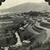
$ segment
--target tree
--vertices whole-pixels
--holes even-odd
[[[25,34],[24,39],[25,40],[27,40],[27,36]]]
[[[8,31],[9,30],[5,29],[5,33],[8,33]]]
[[[33,50],[33,47],[31,45],[29,50]]]

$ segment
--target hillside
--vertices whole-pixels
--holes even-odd
[[[0,10],[0,12],[19,12],[32,11],[36,11],[37,10],[42,11],[43,10],[50,11],[50,6],[46,3],[23,3],[25,4],[21,4],[17,6],[12,7],[8,9]]]

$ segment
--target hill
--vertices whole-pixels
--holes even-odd
[[[46,3],[25,3],[23,4],[22,4],[12,7],[8,9],[0,10],[0,12],[19,12],[32,11],[44,11],[42,10],[50,11],[50,6]]]

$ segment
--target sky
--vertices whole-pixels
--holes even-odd
[[[43,0],[6,0],[5,3],[4,1],[0,7],[0,9],[4,9],[8,8],[21,4],[29,2],[34,3],[46,2]]]

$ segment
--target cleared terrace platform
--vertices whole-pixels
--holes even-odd
[[[44,18],[40,24],[40,26],[50,29],[50,22],[47,21],[49,20],[44,20]]]

